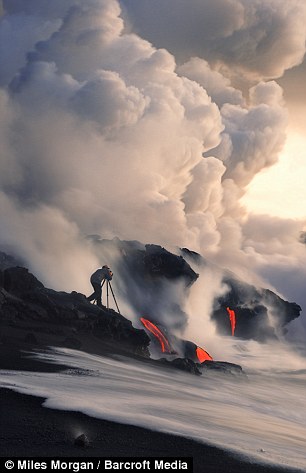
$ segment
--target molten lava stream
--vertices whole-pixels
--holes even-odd
[[[171,348],[170,344],[164,334],[161,332],[159,328],[147,319],[141,317],[140,320],[148,331],[154,335],[158,340],[161,346],[161,349],[163,353],[171,353]]]

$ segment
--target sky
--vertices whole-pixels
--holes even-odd
[[[230,269],[245,279],[273,288],[285,297],[305,306],[306,247],[300,240],[300,233],[306,229],[305,192],[305,72],[306,4],[302,0],[143,0],[2,0],[0,24],[0,206],[1,214],[0,247],[22,257],[44,283],[56,289],[88,291],[88,274],[100,263],[85,236],[96,233],[105,238],[136,239],[145,243],[157,243],[170,249],[183,246],[199,252],[216,264]]]
[[[253,211],[259,213],[267,213],[281,217],[289,217],[305,219],[306,211],[304,202],[306,201],[306,190],[304,184],[304,179],[306,175],[306,109],[304,97],[305,93],[306,61],[304,60],[301,65],[288,70],[278,81],[284,91],[285,106],[287,107],[289,115],[288,126],[285,145],[279,156],[278,164],[256,176],[250,185],[243,200],[247,207]]]

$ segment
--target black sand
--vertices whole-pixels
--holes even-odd
[[[6,389],[0,389],[0,396],[1,411],[0,415],[2,427],[0,441],[2,457],[112,457],[193,457],[195,473],[205,473],[276,473],[295,472],[293,470],[254,464],[214,447],[209,446],[181,437],[159,433],[145,429],[92,418],[77,412],[69,412],[50,409],[40,406],[43,400],[32,396],[22,395]],[[74,446],[74,438],[84,432],[90,440],[90,444],[87,448]]]

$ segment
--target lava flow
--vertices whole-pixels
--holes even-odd
[[[172,352],[170,344],[166,337],[156,325],[155,325],[147,319],[141,317],[140,320],[148,331],[150,331],[158,340],[161,346],[161,349],[163,353],[170,353]]]
[[[236,326],[236,316],[234,310],[231,310],[228,306],[226,309],[229,315],[231,326],[232,337],[234,334]]]

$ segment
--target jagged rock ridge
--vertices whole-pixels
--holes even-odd
[[[134,308],[135,312],[165,326],[170,331],[178,327],[182,329],[188,322],[186,314],[182,308],[191,286],[197,284],[199,267],[205,271],[206,260],[196,253],[185,248],[181,254],[176,255],[157,245],[144,245],[136,241],[128,242],[117,239],[111,240],[100,240],[96,238],[93,245],[99,255],[103,255],[105,248],[116,251],[117,276],[120,281],[121,293]],[[15,260],[1,252],[0,265],[4,262],[0,276],[0,307],[2,320],[8,320],[12,323],[18,320],[43,320],[62,325],[72,325],[78,330],[89,330],[100,338],[122,341],[122,345],[129,346],[129,350],[148,354],[149,339],[144,331],[134,328],[130,321],[113,311],[101,310],[87,302],[84,295],[74,292],[69,294],[48,289],[24,268],[18,267],[8,268],[10,261],[13,265]],[[301,308],[297,304],[285,301],[271,291],[255,287],[240,281],[225,271],[223,281],[229,290],[223,295],[215,299],[211,319],[221,334],[230,335],[231,331],[229,319],[226,308],[235,310],[237,322],[235,336],[243,338],[264,341],[277,337],[278,332],[289,322],[300,315]]]
[[[256,287],[240,281],[234,278],[225,277],[223,281],[229,288],[229,292],[216,300],[212,318],[216,323],[220,333],[225,334],[229,332],[229,321],[226,312],[226,306],[235,309],[236,319],[236,327],[235,336],[246,339],[255,339],[261,341],[265,341],[273,338],[277,338],[278,333],[283,333],[285,325],[300,316],[301,307],[296,303],[286,301],[270,290]],[[228,322],[227,327],[224,323],[224,318]]]
[[[82,341],[85,334],[89,335],[90,343],[95,339],[107,344],[111,353],[123,353],[137,355],[148,359],[150,355],[148,348],[150,343],[150,339],[144,330],[134,328],[131,322],[121,315],[111,309],[101,308],[89,303],[84,295],[76,292],[68,293],[55,291],[47,288],[32,274],[24,267],[12,267],[0,272],[0,286],[1,344],[11,343],[9,333],[12,328],[23,334],[22,346],[46,348],[43,335],[47,335],[47,340],[53,337],[55,345],[75,349],[83,349]],[[198,375],[207,370],[204,363],[200,364],[189,358],[181,358],[177,356],[171,356],[168,360],[163,359],[152,361],[160,366],[177,369]],[[223,373],[232,375],[234,365],[223,361]],[[210,369],[220,371],[219,362],[211,362]],[[241,367],[236,365],[236,374],[240,375]]]
[[[102,263],[106,255],[116,254],[115,263],[117,270],[116,278],[120,278],[121,293],[133,308],[135,313],[160,323],[164,323],[166,316],[171,325],[171,329],[183,329],[187,323],[187,316],[183,308],[189,289],[198,280],[198,275],[187,261],[180,255],[174,254],[160,246],[151,244],[145,245],[136,241],[122,241],[117,238],[110,240],[101,240],[94,238],[93,247]],[[113,267],[113,261],[106,261]]]
[[[1,324],[8,323],[15,326],[20,326],[24,323],[35,327],[36,337],[43,327],[43,324],[38,327],[35,323],[45,324],[44,328],[59,334],[59,345],[68,346],[72,348],[83,348],[77,337],[78,333],[89,333],[102,340],[113,341],[133,353],[138,353],[144,356],[149,356],[148,348],[150,340],[144,331],[133,327],[132,322],[113,310],[101,309],[95,305],[89,303],[84,295],[76,292],[68,293],[55,291],[47,288],[33,275],[24,267],[12,267],[0,272],[0,302]]]
[[[205,259],[197,253],[186,248],[181,249],[181,254],[176,255],[157,245],[145,245],[135,241],[128,242],[117,239],[110,240],[96,239],[94,243],[98,255],[103,255],[104,248],[115,248],[118,252],[118,266],[125,276],[122,280],[122,284],[125,288],[125,297],[134,308],[137,313],[166,326],[170,329],[184,329],[188,322],[187,316],[183,309],[185,301],[191,286],[197,283],[200,268],[205,271],[207,263]],[[286,301],[270,290],[256,287],[241,281],[235,275],[224,269],[223,274],[223,282],[229,290],[223,295],[215,298],[211,318],[220,334],[231,335],[231,328],[228,314],[226,308],[234,310],[236,314],[236,325],[235,336],[245,339],[254,339],[261,342],[276,338],[285,331],[284,326],[300,315],[301,307],[296,303]]]

